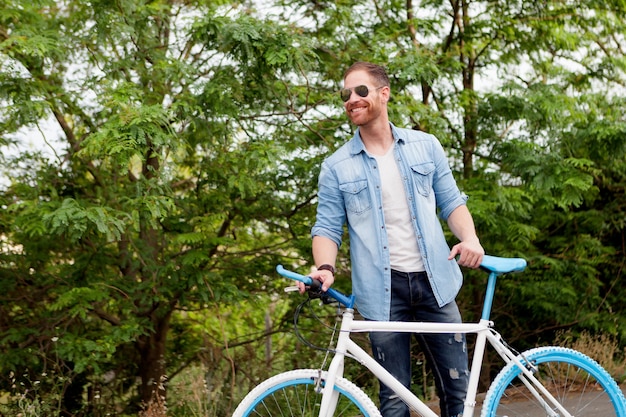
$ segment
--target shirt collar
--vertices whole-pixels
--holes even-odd
[[[360,128],[358,128],[353,137],[351,141],[350,148],[351,155],[355,155],[366,151],[365,147],[362,141],[360,134]],[[391,128],[393,137],[396,144],[400,143],[404,143],[404,138],[400,134],[400,133],[393,123],[390,122],[389,124]]]

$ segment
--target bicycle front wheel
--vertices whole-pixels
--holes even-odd
[[[542,347],[527,351],[520,356],[521,363],[532,365],[536,370],[533,374],[563,406],[573,417],[626,417],[626,402],[623,394],[616,382],[596,361],[581,353],[571,349],[559,347]],[[515,416],[519,417],[552,416],[562,416],[556,410],[556,406],[542,404],[522,382],[519,378],[521,371],[514,363],[509,363],[500,372],[491,385],[486,395],[482,410],[481,417],[492,417]]]
[[[291,416],[306,417],[318,417],[322,397],[321,392],[326,380],[326,372],[312,369],[302,369],[287,372],[277,375],[263,382],[251,391],[243,400],[234,412],[233,417],[272,417],[276,416],[287,417]],[[351,416],[380,417],[380,412],[369,397],[359,388],[351,382],[343,378],[337,378],[334,391],[337,401],[337,405],[333,416]]]

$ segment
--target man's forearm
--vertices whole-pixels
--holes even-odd
[[[336,259],[338,251],[337,244],[330,239],[322,236],[314,236],[312,243],[312,253],[315,264],[317,266],[324,264],[335,266]]]
[[[447,222],[450,229],[457,238],[461,241],[479,240],[478,238],[472,216],[465,205],[461,205],[454,210],[450,215]]]

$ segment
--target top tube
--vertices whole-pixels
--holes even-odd
[[[495,278],[499,275],[511,272],[523,271],[527,264],[525,259],[519,258],[506,258],[487,255],[484,255],[480,268],[490,273],[487,291],[487,301],[489,305],[495,289]],[[326,292],[326,294],[348,308],[354,308],[355,300],[354,295],[346,295],[330,287]],[[302,282],[306,285],[311,285],[312,281],[312,277],[299,274],[285,269],[282,265],[278,265],[276,269],[279,274],[287,278]]]

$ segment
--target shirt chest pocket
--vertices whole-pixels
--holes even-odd
[[[415,186],[418,192],[423,196],[428,197],[432,189],[433,184],[433,180],[435,169],[435,164],[432,162],[426,162],[411,166]]]
[[[339,184],[339,188],[343,195],[345,203],[346,209],[349,212],[359,214],[371,208],[371,203],[367,180],[359,180],[356,181]]]

